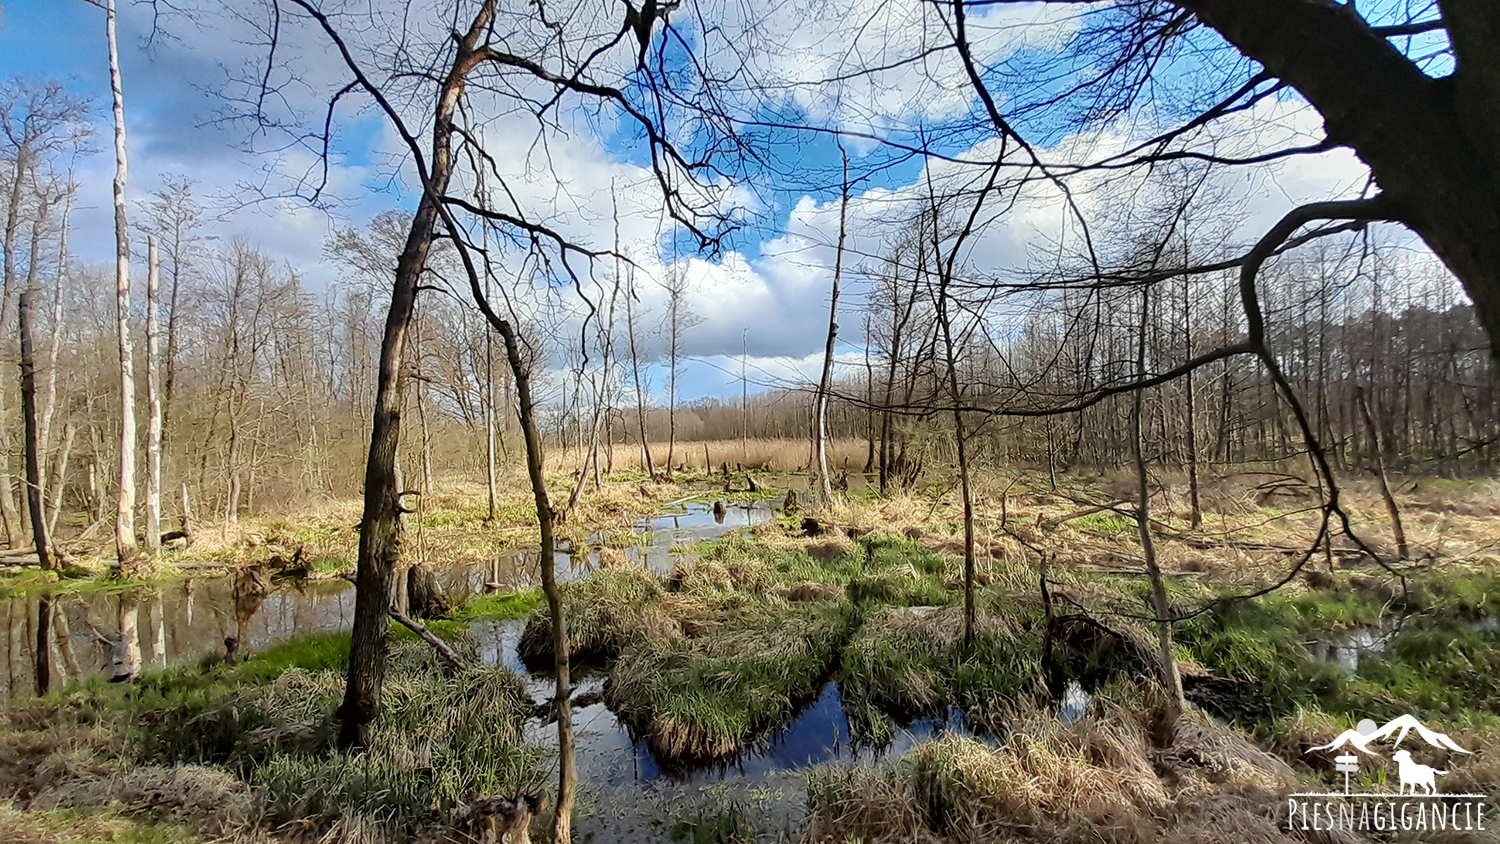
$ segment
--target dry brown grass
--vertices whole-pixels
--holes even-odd
[[[809,466],[810,447],[807,439],[767,439],[755,438],[742,443],[739,438],[704,441],[677,441],[673,457],[674,468],[684,467],[693,472],[704,472],[705,444],[709,460],[707,468],[717,473],[726,462],[730,469],[769,472],[805,472]],[[863,439],[838,439],[830,442],[828,448],[830,471],[857,473],[863,469],[868,447]],[[548,471],[575,472],[583,463],[584,455],[573,449],[553,449],[548,452]],[[614,464],[616,471],[646,471],[639,446],[616,444]],[[666,468],[667,443],[652,441],[652,459],[657,462],[659,471]]]
[[[1002,748],[957,735],[926,744],[882,771],[863,768],[819,770],[810,781],[811,814],[806,836],[808,841],[923,842],[956,841],[1093,841],[1128,844],[1159,841],[1278,842],[1290,840],[1277,821],[1285,805],[1280,795],[1297,781],[1291,769],[1233,731],[1191,714],[1181,723],[1176,742],[1164,753],[1151,742],[1151,709],[1099,701],[1096,714],[1070,725],[1037,708],[1016,713]]]
[[[4,801],[0,801],[0,840],[10,844],[97,844],[101,842],[127,842],[131,844],[186,844],[199,841],[200,837],[186,829],[110,812],[25,812]],[[247,836],[236,836],[236,841],[250,841]]]
[[[324,561],[313,576],[332,577],[341,565],[352,570],[357,550],[360,502],[356,499],[318,501],[302,506],[295,514],[245,515],[236,522],[205,521],[195,526],[193,544],[187,551],[167,553],[167,566],[184,569],[218,568],[289,560],[300,547],[313,561]],[[488,520],[487,489],[484,484],[461,480],[442,480],[433,492],[417,503],[416,512],[409,517],[403,553],[410,562],[440,565],[484,563],[502,551],[536,545],[538,538],[532,491],[523,476],[504,475],[498,491],[496,520]],[[680,499],[686,490],[674,483],[608,482],[596,489],[588,485],[577,506],[559,526],[559,537],[581,541],[594,534],[628,531],[644,518],[657,514],[663,502]],[[561,474],[548,479],[554,502],[567,502],[572,478]]]
[[[145,766],[110,776],[74,779],[58,784],[38,794],[30,803],[31,810],[127,808],[135,812],[147,812],[170,823],[193,828],[211,836],[231,834],[254,825],[258,808],[250,787],[223,770],[195,765]]]

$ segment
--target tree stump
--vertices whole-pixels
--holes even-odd
[[[412,616],[426,618],[438,618],[447,614],[449,608],[448,601],[431,569],[424,566],[414,565],[407,570],[407,593],[409,610]]]

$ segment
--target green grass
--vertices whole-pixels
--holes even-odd
[[[459,600],[452,613],[453,621],[467,622],[480,619],[505,620],[523,617],[533,612],[544,603],[545,597],[539,587],[518,592],[508,592],[470,596]]]
[[[850,604],[831,602],[794,605],[769,602],[748,609],[741,617],[695,639],[646,639],[621,655],[604,693],[610,706],[624,720],[649,739],[655,752],[670,759],[727,758],[770,729],[788,721],[799,705],[815,695],[857,620]]]
[[[1461,577],[1439,570],[1421,574],[1413,583],[1405,617],[1391,634],[1385,651],[1363,653],[1353,674],[1314,658],[1312,643],[1335,640],[1350,631],[1392,622],[1401,615],[1372,590],[1351,588],[1304,590],[1293,587],[1252,601],[1236,602],[1177,627],[1177,642],[1189,656],[1218,675],[1242,680],[1248,689],[1242,720],[1262,733],[1302,707],[1314,707],[1338,718],[1390,718],[1408,711],[1420,718],[1490,722],[1500,717],[1500,702],[1493,694],[1493,678],[1500,670],[1500,631],[1484,628],[1477,620],[1495,607],[1496,573],[1466,572]]]
[[[1138,528],[1136,520],[1108,512],[1099,512],[1090,514],[1071,520],[1069,524],[1079,530],[1110,535],[1116,535],[1136,532]]]
[[[871,534],[860,541],[862,552],[857,573],[848,584],[848,592],[852,601],[869,607],[888,606],[940,606],[955,603],[961,599],[963,593],[947,588],[946,578],[957,573],[952,559],[919,546],[916,541],[905,537]]]
[[[0,838],[17,841],[50,841],[91,842],[95,844],[187,844],[201,840],[193,830],[178,824],[156,821],[146,817],[127,816],[111,810],[34,810],[22,812],[0,803]]]

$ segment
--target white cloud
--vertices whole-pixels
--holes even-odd
[[[596,249],[614,243],[614,209],[618,205],[621,247],[638,263],[643,326],[655,326],[665,309],[664,280],[675,260],[689,281],[689,306],[702,320],[687,332],[687,353],[701,358],[704,374],[722,365],[736,372],[744,335],[763,380],[800,380],[813,371],[823,343],[838,226],[838,203],[802,196],[777,231],[765,233],[757,249],[715,257],[675,257],[661,246],[669,227],[651,171],[611,154],[611,118],[566,107],[547,129],[479,93],[476,103],[493,115],[483,130],[507,184],[528,217]],[[923,53],[944,40],[934,5],[883,0],[840,0],[809,9],[768,3],[701,5],[722,27],[717,37],[756,49],[749,73],[817,120],[876,131],[959,115],[972,105],[953,52]],[[205,125],[217,102],[199,88],[218,60],[230,64],[254,57],[262,47],[223,37],[229,23],[217,18],[180,41],[160,41],[150,54],[139,49],[143,19],[127,14],[126,97],[131,116],[132,199],[139,202],[157,186],[157,174],[178,171],[199,180],[203,193],[244,197],[239,185],[258,176],[258,158],[235,148],[245,130]],[[875,264],[921,199],[928,178],[941,185],[978,178],[978,168],[935,160],[906,185],[859,190],[850,203],[842,339],[845,355],[862,344],[862,322],[855,314],[863,289],[859,269]],[[1235,186],[1239,239],[1252,238],[1298,201],[1348,195],[1367,177],[1365,166],[1345,151],[1244,169]],[[1069,231],[1068,214],[1055,187],[1039,179],[1026,186],[1004,214],[983,226],[963,258],[975,271],[993,274],[1027,267]],[[345,221],[360,222],[384,207],[411,201],[410,170],[395,166],[406,150],[379,114],[344,111],[345,137],[358,139],[376,125],[358,159],[335,160],[330,170],[330,194],[349,200],[339,211]],[[335,219],[291,200],[241,209],[212,227],[218,237],[244,236],[302,271],[314,287],[337,278],[339,269],[323,260],[322,247]],[[1290,100],[1265,102],[1196,142],[1223,155],[1240,155],[1321,138],[1319,117],[1303,104]],[[1071,11],[1055,6],[992,6],[971,21],[980,58],[992,62],[1021,48],[1054,45],[1072,31]],[[301,24],[288,28],[284,57],[302,70],[301,78],[282,80],[291,109],[309,111],[346,77],[322,37]],[[88,260],[104,260],[111,252],[109,197],[112,157],[101,153],[82,162],[77,249]],[[1056,161],[1102,156],[1125,149],[1131,141],[1116,132],[1100,131],[1065,139],[1042,155]],[[514,13],[513,47],[545,50],[545,34],[523,25],[533,17],[529,6]],[[1071,178],[1075,197],[1087,215],[1100,214],[1098,191],[1104,175]],[[718,202],[757,213],[750,185],[722,185]],[[575,338],[579,309],[565,288],[554,292],[564,309],[556,334]],[[608,36],[621,9],[606,0],[589,0],[601,35]],[[319,164],[311,150],[294,146],[282,154],[286,170],[305,171]],[[984,141],[959,156],[970,161],[995,155],[996,141]],[[893,65],[892,69],[820,85],[868,65]],[[612,54],[604,73],[627,71],[628,61]],[[724,68],[741,55],[720,49],[712,58]],[[645,339],[648,357],[661,359],[660,338]],[[357,35],[374,45],[390,33],[372,30]],[[603,283],[613,266],[605,262],[596,281]],[[690,10],[675,13],[686,29]]]

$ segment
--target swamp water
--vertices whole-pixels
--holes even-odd
[[[830,680],[792,721],[727,762],[687,766],[656,759],[643,738],[635,737],[597,697],[606,675],[585,669],[575,679],[574,695],[596,701],[573,709],[580,789],[574,829],[580,841],[657,841],[691,834],[691,829],[673,829],[686,818],[714,824],[731,805],[738,810],[737,823],[751,823],[761,838],[796,839],[805,808],[804,770],[819,763],[870,764],[901,754],[943,732],[966,729],[955,711],[946,718],[921,719],[897,730],[892,742],[878,748],[854,744],[837,685]],[[223,652],[226,637],[236,637],[241,654],[252,654],[300,635],[349,630],[354,612],[354,586],[343,579],[276,586],[253,606],[236,605],[234,575],[223,574],[132,593],[132,598],[104,591],[56,598],[54,666],[73,677],[115,673],[121,601],[136,601],[142,669],[189,663]],[[635,541],[621,549],[628,558],[663,576],[691,552],[690,545],[773,520],[778,513],[768,501],[741,501],[717,515],[707,503],[688,503],[682,512],[662,514],[637,526]],[[442,588],[454,594],[530,588],[537,582],[537,550],[504,553],[486,564],[446,566],[435,571]],[[31,693],[37,598],[17,597],[4,601],[8,635],[0,686],[8,697]],[[485,665],[507,668],[521,677],[535,703],[551,697],[553,678],[526,669],[516,651],[525,620],[477,621],[469,629]],[[559,549],[554,563],[560,582],[584,578],[600,565],[597,549]],[[526,727],[526,740],[542,747],[555,746],[555,725],[535,718]],[[1086,702],[1070,694],[1070,708]]]
[[[278,583],[251,605],[235,603],[235,575],[224,573],[188,579],[176,584],[130,591],[137,607],[139,641],[143,669],[194,662],[216,652],[222,654],[226,637],[236,637],[241,655],[252,654],[298,636],[348,630],[353,623],[354,586],[344,579]],[[109,589],[54,597],[56,645],[52,663],[72,678],[113,673],[122,595]],[[662,514],[639,524],[632,542],[621,549],[632,562],[644,562],[655,574],[668,574],[679,556],[672,549],[771,521],[778,514],[769,501],[732,502],[722,516],[707,503],[688,503],[682,512]],[[515,591],[539,585],[536,548],[504,552],[486,563],[436,567],[437,582],[450,594],[478,594],[488,590]],[[1,599],[6,627],[0,694],[10,697],[29,695],[34,685],[34,647],[38,602],[35,595]],[[560,583],[584,578],[599,566],[598,546],[605,537],[595,536],[586,554],[564,546],[555,553],[555,572]]]

